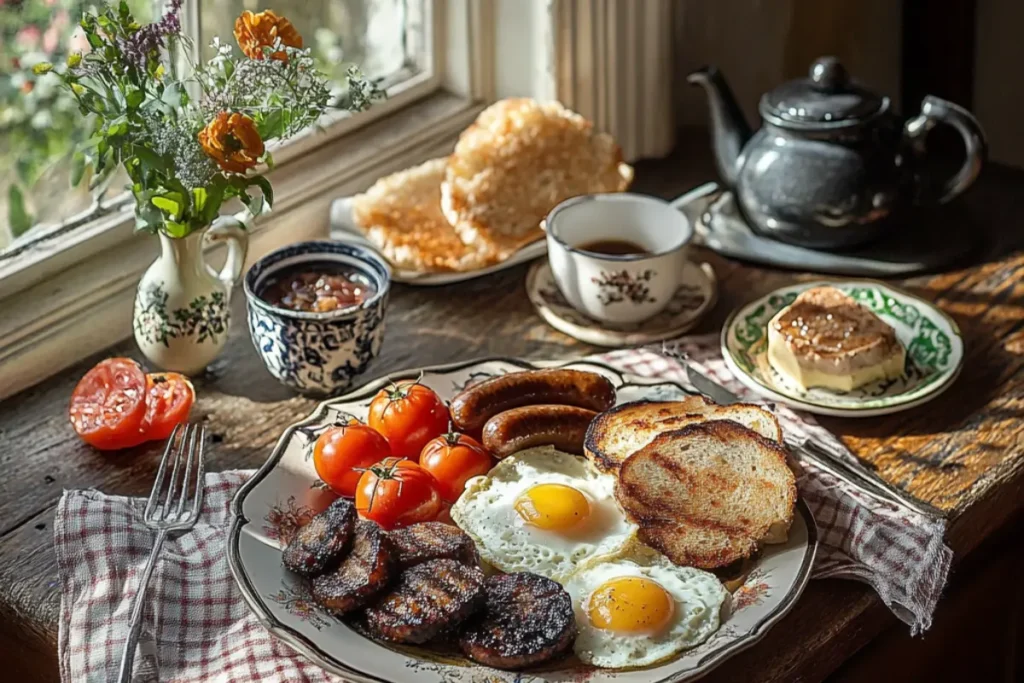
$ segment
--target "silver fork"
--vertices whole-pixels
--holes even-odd
[[[176,426],[167,443],[144,513],[144,525],[158,534],[142,577],[138,591],[133,600],[129,632],[121,660],[118,678],[119,683],[131,682],[133,665],[144,613],[146,591],[164,542],[170,533],[187,531],[196,524],[202,507],[206,426],[189,424]],[[170,462],[170,479],[164,484]]]

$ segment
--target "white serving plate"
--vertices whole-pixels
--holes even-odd
[[[369,384],[345,396],[322,403],[311,416],[285,430],[269,459],[241,489],[232,503],[233,520],[228,543],[229,565],[245,599],[259,621],[276,636],[326,670],[350,680],[395,683],[429,681],[452,683],[630,682],[639,683],[688,681],[700,676],[729,657],[759,640],[795,603],[809,579],[816,549],[816,530],[809,512],[801,501],[786,544],[769,546],[744,584],[734,594],[732,608],[719,631],[705,643],[668,662],[643,669],[613,671],[575,665],[543,671],[508,672],[439,656],[423,649],[389,646],[367,639],[324,612],[311,600],[303,583],[282,568],[279,531],[325,508],[335,496],[316,487],[317,478],[311,461],[306,455],[319,430],[346,414],[365,419],[372,396],[391,380],[418,377],[447,401],[466,386],[489,377],[538,366],[562,365],[602,373],[616,385],[619,403],[640,400],[674,400],[689,394],[680,385],[662,380],[624,375],[609,367],[588,361],[532,364],[512,359],[490,359],[396,373]]]
[[[540,239],[524,246],[507,259],[499,263],[472,271],[432,273],[391,268],[393,281],[405,284],[419,286],[437,286],[463,282],[507,269],[547,254],[546,240]],[[336,199],[332,204],[330,211],[330,237],[336,240],[357,243],[377,251],[375,246],[363,236],[353,219],[351,197]],[[382,254],[381,259],[387,260]]]
[[[912,294],[874,280],[847,280],[802,283],[778,289],[735,310],[724,323],[721,336],[722,354],[731,372],[747,387],[767,398],[797,409],[819,414],[844,417],[870,417],[902,411],[929,402],[950,387],[962,368],[964,353],[962,336],[955,321],[931,303]],[[907,368],[903,376],[895,380],[875,382],[849,392],[815,388],[804,391],[777,373],[764,359],[767,346],[767,324],[777,312],[792,302],[800,292],[822,285],[833,286],[848,294],[893,327],[899,340],[907,350]]]

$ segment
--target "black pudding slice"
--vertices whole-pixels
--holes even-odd
[[[388,532],[389,537],[396,550],[398,564],[403,570],[433,559],[452,559],[470,566],[479,566],[479,557],[475,544],[470,537],[457,527],[439,522],[422,522]]]
[[[394,575],[393,550],[385,532],[373,521],[359,520],[356,524],[350,551],[336,569],[316,577],[312,582],[312,592],[315,600],[335,615],[344,615],[365,605],[385,588]]]
[[[479,663],[499,669],[518,669],[538,665],[559,657],[571,648],[577,634],[575,617],[570,596],[561,585],[551,579],[527,572],[490,576],[485,583],[486,606],[480,615],[467,623],[459,639],[460,648],[466,656]]]
[[[307,577],[315,576],[337,565],[344,555],[355,526],[356,518],[356,511],[352,502],[346,499],[338,499],[322,512],[316,515],[296,533],[283,552],[282,559],[284,566],[291,571]]]
[[[366,629],[372,636],[398,643],[421,644],[460,624],[485,605],[484,576],[479,568],[471,567],[451,559],[439,559],[425,562],[403,572],[391,590],[364,611],[363,620]]]

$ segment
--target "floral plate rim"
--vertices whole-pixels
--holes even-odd
[[[665,340],[685,333],[694,328],[717,303],[719,295],[719,285],[716,273],[710,263],[704,261],[690,260],[700,274],[696,277],[704,281],[702,288],[709,294],[697,308],[687,312],[685,320],[647,332],[636,329],[603,327],[599,321],[594,320],[585,325],[563,316],[550,304],[540,299],[541,278],[552,279],[549,261],[540,261],[531,266],[526,277],[526,286],[528,298],[535,311],[546,323],[556,330],[586,343],[609,348],[640,345]],[[664,311],[639,325],[647,325],[666,316]],[[684,312],[680,312],[672,318],[682,318]],[[582,319],[589,320],[584,314],[576,312]],[[572,307],[566,300],[565,307]]]
[[[910,292],[880,280],[867,278],[828,278],[783,286],[735,308],[725,320],[720,335],[721,352],[729,369],[744,385],[766,397],[791,407],[819,414],[844,417],[874,417],[913,408],[936,398],[952,385],[962,370],[964,359],[963,337],[960,328],[954,319],[931,302]],[[859,399],[852,397],[840,404],[817,401],[805,394],[786,392],[786,388],[768,384],[761,378],[759,373],[746,370],[737,359],[731,343],[734,328],[741,315],[755,307],[764,304],[772,297],[801,292],[817,286],[858,286],[874,287],[897,299],[909,299],[919,304],[930,317],[941,319],[948,327],[957,344],[951,351],[954,357],[948,368],[941,371],[940,377],[924,386],[915,387],[904,393],[867,399]]]
[[[306,418],[287,427],[279,438],[266,462],[241,486],[232,500],[230,508],[232,519],[227,539],[228,562],[231,573],[242,594],[244,600],[257,621],[273,635],[316,665],[331,673],[362,683],[392,683],[373,674],[351,668],[339,659],[282,622],[267,609],[242,562],[240,542],[244,527],[257,523],[244,516],[243,507],[246,499],[275,468],[284,456],[288,443],[296,432],[325,418],[330,405],[367,399],[389,382],[404,379],[414,379],[425,373],[452,373],[491,363],[503,363],[526,369],[549,367],[589,365],[617,376],[620,381],[618,388],[628,385],[652,386],[671,385],[687,393],[692,393],[673,380],[635,376],[620,371],[604,363],[587,359],[568,359],[553,361],[533,361],[499,356],[431,366],[389,373],[344,395],[320,402]],[[695,668],[670,674],[656,683],[674,683],[693,679],[704,675],[734,655],[754,645],[794,607],[809,581],[818,546],[818,531],[813,517],[804,500],[797,498],[796,509],[808,535],[799,568],[789,589],[774,610],[760,618],[747,633],[704,655]]]

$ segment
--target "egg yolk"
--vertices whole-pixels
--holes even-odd
[[[562,484],[539,484],[530,488],[517,498],[514,504],[514,509],[527,524],[546,530],[566,530],[574,527],[590,516],[590,504],[586,496],[578,490],[570,486]]]
[[[633,576],[614,579],[606,582],[600,586],[590,595],[586,608],[590,622],[599,629],[625,633],[647,632],[652,633],[661,632],[672,618],[675,606],[673,598],[659,583],[646,578]]]

